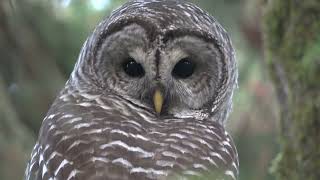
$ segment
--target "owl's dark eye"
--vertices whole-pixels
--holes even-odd
[[[175,77],[184,79],[190,77],[194,72],[195,66],[196,65],[187,58],[185,58],[181,60],[177,63],[172,71],[172,75]]]
[[[136,62],[133,58],[128,58],[122,65],[124,72],[128,75],[132,77],[140,77],[144,76],[145,72],[141,64]]]

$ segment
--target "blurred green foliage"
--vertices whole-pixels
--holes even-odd
[[[80,0],[53,0],[49,1],[33,0],[6,0],[0,2],[0,102],[0,179],[21,179],[28,158],[43,118],[50,105],[59,91],[63,86],[73,68],[82,44],[95,26],[115,8],[122,4],[125,0],[102,0],[98,1]],[[194,2],[214,15],[230,34],[237,51],[237,59],[239,67],[239,85],[234,98],[234,109],[227,126],[232,133],[237,146],[240,159],[240,179],[250,180],[259,179],[263,180],[272,179],[268,171],[269,165],[277,150],[276,131],[277,108],[272,86],[268,78],[262,58],[261,48],[260,17],[261,8],[260,1],[250,0],[243,1],[237,0],[208,0],[198,1],[194,0]],[[98,2],[102,2],[99,7]]]

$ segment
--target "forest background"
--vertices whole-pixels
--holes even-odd
[[[125,0],[52,0],[48,1],[34,0],[5,0],[0,2],[0,137],[0,179],[7,180],[21,179],[29,156],[36,139],[43,118],[58,92],[63,86],[73,68],[81,47],[87,36],[93,31],[94,27],[114,9],[122,4]],[[249,180],[264,180],[275,179],[270,173],[272,169],[272,163],[276,156],[279,149],[278,129],[279,109],[273,84],[269,78],[269,72],[263,57],[262,28],[262,23],[263,2],[259,0],[203,0],[194,2],[214,16],[225,28],[229,32],[236,50],[236,54],[239,71],[239,87],[235,92],[233,111],[227,125],[227,129],[231,132],[237,146],[240,160],[240,179]]]

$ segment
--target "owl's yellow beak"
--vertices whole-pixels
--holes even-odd
[[[155,111],[159,114],[161,113],[163,102],[164,101],[163,96],[160,90],[158,89],[154,92],[153,99]]]

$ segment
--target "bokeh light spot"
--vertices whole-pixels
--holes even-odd
[[[105,8],[110,5],[111,1],[112,0],[91,0],[91,4],[94,9],[97,10],[101,10]]]
[[[61,0],[60,3],[63,8],[66,8],[70,5],[71,1],[72,0]]]

